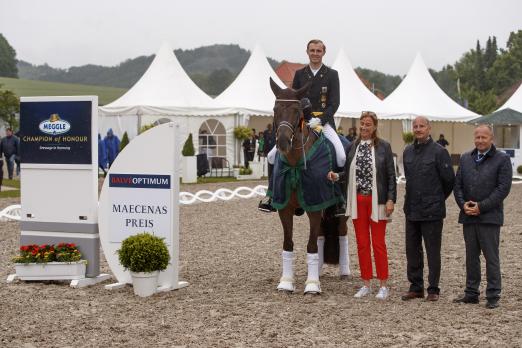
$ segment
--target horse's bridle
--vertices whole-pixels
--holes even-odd
[[[276,103],[279,102],[295,102],[299,103],[299,116],[296,121],[295,124],[293,124],[287,121],[280,121],[276,129],[276,142],[277,142],[279,130],[281,127],[285,127],[289,129],[292,133],[290,140],[290,144],[292,148],[293,142],[293,141],[296,131],[296,129],[300,126],[302,109],[301,110],[300,100],[294,99],[276,99]]]
[[[279,128],[284,127],[289,128],[292,133],[290,140],[290,148],[293,148],[293,142],[296,131],[299,128],[302,121],[302,112],[301,101],[296,99],[276,99],[276,103],[279,102],[295,102],[299,103],[299,118],[298,116],[295,124],[283,120],[278,123],[276,130],[276,143],[278,139]],[[306,171],[306,155],[304,149],[309,140],[311,132],[308,132],[307,136],[306,141],[303,141],[303,137],[301,137],[301,147],[294,148],[294,150],[303,149],[304,166]]]

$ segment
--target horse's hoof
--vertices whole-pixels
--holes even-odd
[[[291,292],[295,292],[295,286],[293,280],[287,279],[283,279],[283,277],[280,281],[279,285],[277,286],[277,290],[280,291]]]
[[[321,293],[320,282],[318,281],[311,280],[307,280],[305,284],[306,284],[304,291],[304,294],[319,294]]]
[[[341,280],[351,280],[353,279],[353,275],[349,273],[347,274],[340,274],[340,276],[339,276]]]

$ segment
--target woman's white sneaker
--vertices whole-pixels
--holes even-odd
[[[389,294],[389,288],[385,287],[380,287],[380,288],[377,295],[376,296],[377,299],[384,300],[388,298]]]
[[[371,289],[369,287],[365,286],[364,286],[359,289],[359,291],[353,296],[356,298],[361,298],[370,294],[371,293]]]

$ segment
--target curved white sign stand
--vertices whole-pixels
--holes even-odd
[[[118,283],[105,286],[109,290],[132,282],[129,272],[120,265],[116,251],[120,248],[121,241],[130,235],[145,232],[164,237],[168,245],[171,258],[168,269],[160,273],[158,291],[177,289],[188,285],[188,283],[178,281],[179,249],[179,166],[181,155],[179,133],[179,125],[169,123],[154,127],[135,138],[126,146],[113,163],[104,182],[100,197],[98,213],[100,240],[107,261]]]

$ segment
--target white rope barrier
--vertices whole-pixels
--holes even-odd
[[[17,204],[19,205],[12,205],[5,208],[1,211],[0,212],[0,221],[6,221],[11,220],[20,221],[21,209],[21,205]]]
[[[202,190],[197,192],[193,194],[189,192],[180,192],[179,199],[180,204],[188,205],[200,202],[208,203],[210,202],[214,202],[218,200],[228,201],[235,198],[240,198],[247,199],[252,198],[258,196],[266,196],[267,185],[259,185],[253,188],[245,187],[239,187],[233,190],[222,188],[219,189],[214,192],[206,190]]]

